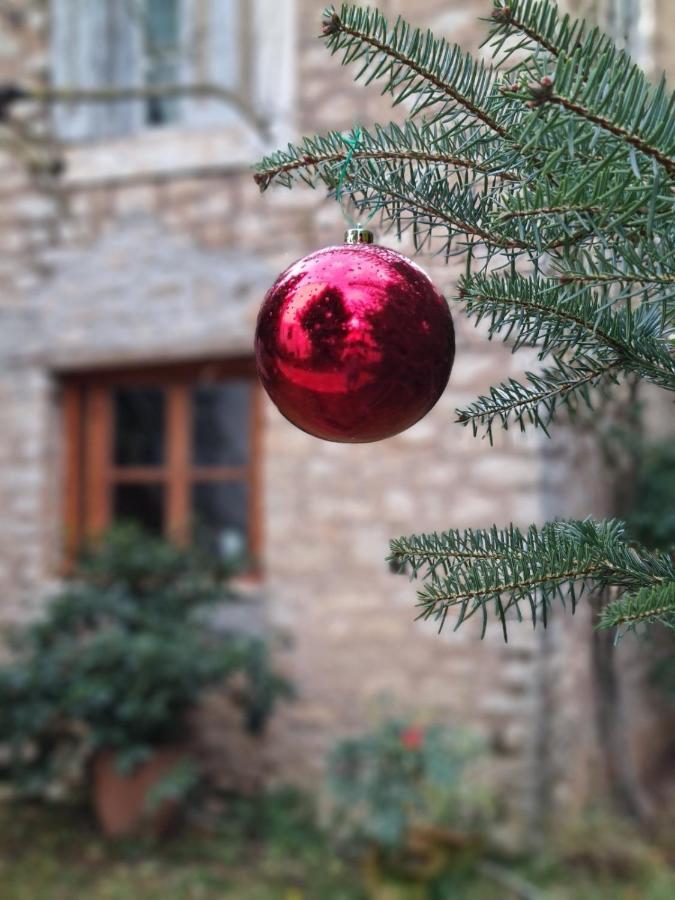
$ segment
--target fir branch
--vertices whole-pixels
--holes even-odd
[[[376,125],[371,129],[360,128],[358,135],[332,132],[322,136],[306,137],[300,145],[289,144],[288,149],[278,151],[263,159],[256,167],[255,179],[263,192],[275,180],[288,187],[292,186],[295,174],[314,187],[318,178],[330,187],[334,187],[337,179],[336,172],[348,157],[357,165],[361,161],[382,162],[393,175],[401,170],[401,164],[413,164],[441,168],[446,172],[461,169],[486,175],[504,181],[520,181],[520,175],[501,169],[498,160],[492,161],[482,155],[465,135],[459,140],[434,128],[419,129],[410,119],[403,126],[393,123],[385,126]]]
[[[420,617],[427,618],[432,614],[437,612],[439,604],[446,608],[463,604],[467,601],[483,600],[499,597],[504,594],[510,594],[509,607],[518,599],[526,597],[535,589],[545,590],[552,586],[557,586],[574,581],[584,580],[596,574],[601,570],[599,565],[593,564],[584,568],[578,565],[569,568],[565,567],[527,577],[510,580],[496,580],[492,583],[487,583],[484,577],[477,578],[475,587],[463,591],[431,584],[419,594],[420,605],[425,608]]]
[[[595,350],[601,343],[614,354],[616,365],[675,390],[675,364],[669,344],[662,336],[663,321],[657,312],[641,305],[634,311],[628,307],[615,311],[608,305],[605,294],[597,295],[591,288],[581,288],[573,291],[551,279],[526,278],[520,275],[479,274],[461,279],[459,297],[465,301],[467,316],[475,318],[477,324],[487,317],[490,337],[503,332],[505,340],[511,340],[515,349],[525,345],[538,347],[540,359],[553,352],[572,351],[573,356]]]
[[[289,148],[286,160],[282,162],[279,153],[276,164],[272,163],[270,158],[261,162],[254,177],[263,192],[275,178],[302,169],[323,167],[328,164],[345,162],[349,153],[349,149],[328,155],[313,155],[305,153],[301,158],[296,157],[297,148]],[[451,155],[427,153],[411,150],[357,150],[352,153],[350,158],[357,162],[361,160],[410,162],[449,166],[473,170],[489,174],[487,169],[466,159]],[[515,177],[501,173],[498,177],[512,179]]]
[[[599,625],[600,628],[614,628],[627,627],[632,628],[639,624],[649,624],[660,623],[675,630],[675,581],[671,580],[642,588],[634,593],[627,593],[607,605],[603,611]]]
[[[552,93],[544,101],[553,105],[557,104],[569,111],[585,119],[635,147],[642,152],[653,158],[666,169],[669,175],[675,175],[675,158],[668,156],[639,135],[594,112],[582,104],[566,98],[558,94]]]
[[[596,129],[614,139],[618,138],[623,146],[633,147],[659,163],[672,176],[675,171],[675,160],[672,156],[675,134],[675,98],[667,93],[664,79],[655,88],[650,84],[645,75],[626,55],[608,42],[592,55],[586,45],[578,46],[568,55],[563,55],[557,60],[555,71],[541,76],[538,81],[528,84],[525,93],[530,98],[529,105],[534,108],[552,106],[565,111],[579,120],[596,127],[592,130],[585,129],[588,139],[592,140]],[[529,139],[534,142],[542,139],[551,126],[550,117],[545,117]]]
[[[515,421],[523,432],[528,424],[540,428],[548,435],[548,426],[563,403],[571,414],[575,414],[580,400],[592,408],[592,397],[589,388],[596,388],[614,381],[620,368],[617,358],[613,356],[599,359],[588,356],[577,356],[572,363],[554,356],[554,364],[538,373],[527,372],[525,385],[513,378],[490,388],[489,395],[481,395],[467,407],[456,410],[457,422],[465,426],[470,425],[475,436],[482,429],[492,444],[494,423],[498,420],[502,428],[507,429],[511,421]]]
[[[542,207],[531,209],[527,209],[515,210],[502,213],[499,217],[501,220],[508,221],[509,219],[545,216],[551,216],[566,215],[572,213],[577,213],[596,214],[601,211],[599,207],[570,205],[568,206],[560,206]]]
[[[477,325],[489,315],[489,338],[506,329],[506,339],[511,339],[515,349],[524,345],[533,346],[540,342],[545,351],[553,347],[562,349],[596,346],[599,341],[619,354],[626,346],[612,336],[614,321],[608,308],[603,311],[594,296],[588,292],[566,297],[563,291],[553,289],[550,283],[544,280],[536,282],[518,275],[508,276],[476,274],[460,281],[460,297],[466,302],[466,316],[475,317]]]
[[[662,285],[669,284],[675,284],[675,275],[664,275],[646,274],[635,275],[623,273],[588,273],[572,271],[563,271],[556,275],[561,284],[583,283],[588,284],[613,284],[636,283],[643,285],[650,283]]]
[[[600,287],[611,289],[614,284],[639,284],[648,292],[656,292],[657,296],[662,294],[662,285],[675,282],[675,247],[671,225],[667,221],[657,235],[645,240],[640,235],[631,239],[601,243],[600,241],[577,252],[573,258],[555,260],[552,276],[564,285],[568,275],[571,283],[590,284],[596,282]],[[617,294],[615,299],[620,300],[621,294]]]
[[[435,166],[410,172],[397,169],[393,174],[385,167],[367,161],[343,181],[341,189],[349,195],[360,213],[380,214],[383,221],[391,224],[399,235],[412,228],[416,249],[421,249],[429,238],[440,233],[444,240],[442,251],[449,255],[452,240],[463,234],[470,240],[483,243],[491,256],[501,249],[514,254],[537,254],[537,246],[519,239],[517,228],[505,228],[497,222],[491,222],[483,213],[483,207],[490,202],[490,189],[485,194],[475,190],[473,179],[463,178],[457,171],[451,179]]]
[[[555,4],[547,0],[494,0],[494,8],[491,19],[491,27],[488,40],[497,52],[503,47],[506,39],[516,33],[524,35],[529,49],[543,48],[553,60],[583,48],[583,56],[589,60],[589,64],[612,43],[608,36],[601,33],[597,27],[591,29],[581,20],[574,20],[567,13],[561,17]],[[522,43],[507,49],[506,58],[522,47]],[[529,57],[523,65],[528,65],[533,57]]]
[[[422,619],[435,618],[442,626],[450,609],[459,608],[457,626],[478,612],[483,615],[483,630],[487,625],[489,604],[494,603],[494,612],[501,624],[506,638],[506,615],[512,608],[520,616],[520,602],[526,602],[534,622],[540,611],[545,622],[547,608],[553,599],[569,597],[576,605],[576,585],[614,585],[629,593],[638,593],[657,584],[662,588],[675,580],[675,567],[669,556],[631,547],[624,541],[624,524],[614,520],[599,522],[587,519],[582,521],[552,522],[539,529],[532,525],[525,534],[512,526],[508,529],[453,531],[418,537],[401,538],[392,542],[392,558],[400,565],[411,564],[414,575],[421,573],[427,584],[417,593]],[[421,567],[419,547],[439,550],[438,560],[430,554]],[[498,558],[480,556],[487,545]],[[463,556],[467,549],[475,551],[474,555]]]
[[[501,220],[520,218],[527,222],[527,234],[548,233],[557,225],[559,231],[568,222],[578,221],[584,225],[598,242],[620,235],[623,243],[628,232],[643,237],[667,229],[672,220],[673,208],[672,194],[665,178],[636,176],[620,158],[620,146],[613,140],[606,156],[595,162],[579,161],[574,158],[565,159],[560,153],[555,154],[558,162],[555,180],[538,178],[518,187],[506,185],[500,198],[500,204],[506,208],[500,215]]]
[[[505,140],[510,136],[508,130],[495,119],[487,107],[492,92],[493,74],[481,64],[476,62],[457,45],[450,45],[444,40],[434,38],[431,32],[413,29],[400,16],[389,31],[387,20],[376,10],[366,9],[344,4],[339,15],[333,7],[326,11],[323,29],[323,34],[332,53],[343,51],[343,65],[365,58],[365,62],[355,80],[371,69],[367,82],[379,77],[386,77],[384,92],[391,92],[397,103],[414,93],[427,93],[415,107],[414,113],[442,100],[453,102]]]
[[[518,18],[518,12],[510,5],[497,5],[492,13],[492,19],[500,26],[507,26],[504,30],[508,33],[518,31],[530,38],[534,43],[540,46],[553,56],[558,57],[562,50],[543,32],[548,29],[543,28],[537,23]],[[536,4],[535,9],[543,14],[549,19],[555,14],[555,8],[548,7],[544,4]],[[496,28],[491,34],[496,34]]]
[[[495,248],[520,251],[534,249],[524,242],[504,236],[494,231],[490,231],[475,222],[470,221],[469,215],[462,218],[458,215],[451,213],[452,205],[434,203],[431,197],[427,198],[420,192],[412,191],[406,194],[398,190],[390,189],[384,200],[381,208],[386,211],[390,207],[390,201],[397,201],[402,204],[414,215],[424,213],[429,217],[428,226],[431,231],[435,222],[440,222],[451,228],[457,233],[469,234]],[[393,220],[401,222],[400,209],[387,217]]]
[[[498,561],[525,549],[524,538],[518,529],[511,525],[504,529],[499,529],[494,525],[491,529],[478,532],[463,532],[454,528],[441,534],[425,534],[395,539],[390,542],[390,555],[387,560],[400,566],[410,566],[414,577],[426,566],[440,566],[445,569],[448,563],[458,560],[474,560],[478,559]]]

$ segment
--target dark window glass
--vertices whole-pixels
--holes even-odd
[[[242,558],[248,551],[247,527],[248,486],[241,482],[214,482],[193,484],[192,494],[194,534],[195,541],[206,550],[224,559],[233,559]]]
[[[132,521],[140,525],[149,532],[155,534],[162,534],[164,515],[164,486],[160,484],[115,484],[113,491],[113,509],[115,521]]]
[[[165,403],[165,392],[159,388],[117,388],[114,393],[114,464],[120,466],[155,466],[162,465],[164,461]]]
[[[213,466],[218,465],[231,466],[246,465],[249,454],[251,381],[243,379],[223,383],[199,386],[192,393],[192,461],[195,466]]]
[[[175,84],[179,81],[178,53],[179,49],[179,0],[146,0],[145,42],[146,46],[146,84],[151,87],[158,87]],[[175,121],[178,116],[178,102],[176,97],[149,97],[146,102],[146,122],[150,125],[160,125]]]

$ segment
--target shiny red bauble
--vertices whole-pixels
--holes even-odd
[[[454,332],[448,304],[419,266],[398,253],[375,244],[355,243],[326,248],[300,259],[283,272],[266,295],[258,317],[255,344],[258,373],[264,388],[283,415],[300,429],[325,440],[341,442],[366,442],[384,439],[411,427],[434,406],[447,384],[454,358]]]

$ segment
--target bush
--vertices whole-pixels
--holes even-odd
[[[669,441],[646,447],[643,452],[640,466],[637,474],[633,508],[627,517],[627,532],[630,537],[647,547],[675,554],[675,442]],[[675,702],[675,633],[670,638],[671,651],[659,659],[652,667],[652,680]]]
[[[155,748],[185,740],[188,714],[198,705],[205,690],[238,678],[237,696],[247,725],[252,731],[262,728],[278,697],[289,694],[289,686],[270,666],[267,643],[260,639],[214,628],[209,611],[224,601],[236,601],[225,585],[227,573],[191,550],[182,550],[131,527],[123,527],[112,530],[93,553],[84,558],[71,582],[47,605],[44,618],[12,634],[12,661],[0,669],[0,743],[4,750],[0,774],[21,791],[37,795],[73,774],[99,749],[115,750],[119,768],[126,772],[150,756]]]
[[[635,498],[633,507],[627,518],[627,532],[629,536],[650,549],[656,549],[667,552],[675,550],[675,441],[651,445],[645,449],[637,475],[634,494]]]
[[[340,742],[329,758],[328,777],[337,834],[342,840],[361,847],[376,847],[387,853],[396,851],[406,846],[415,830],[436,828],[439,836],[454,834],[456,838],[484,825],[491,806],[488,795],[469,776],[468,767],[481,751],[480,744],[466,732],[437,725],[424,727],[391,719],[372,732]]]

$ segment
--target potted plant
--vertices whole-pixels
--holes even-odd
[[[391,880],[422,883],[432,881],[451,860],[455,865],[475,858],[482,847],[482,831],[491,808],[490,795],[469,776],[469,767],[481,749],[480,744],[465,732],[438,725],[424,726],[414,722],[387,720],[372,731],[340,742],[329,757],[327,779],[334,832],[341,843],[358,851],[364,866],[366,881],[374,896],[392,896]]]
[[[178,797],[195,781],[197,771],[186,750],[190,716],[207,689],[223,686],[236,676],[236,696],[249,729],[261,730],[279,695],[290,693],[288,684],[272,670],[264,640],[216,628],[210,609],[235,597],[223,581],[227,573],[192,550],[182,550],[131,527],[115,528],[80,565],[72,581],[47,605],[43,618],[13,634],[11,660],[0,669],[0,764],[16,790],[33,794],[65,789],[80,771],[89,771],[94,806],[103,830],[109,834],[128,834],[150,817],[155,830],[166,827]]]

